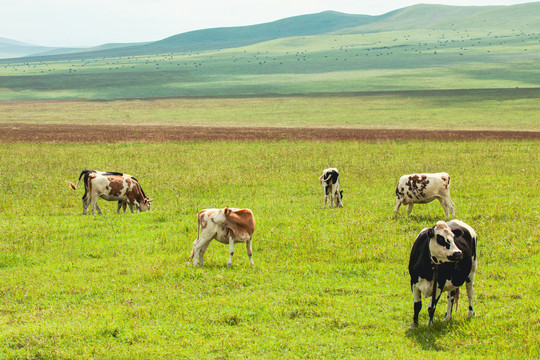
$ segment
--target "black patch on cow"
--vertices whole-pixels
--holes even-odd
[[[436,237],[437,243],[441,246],[446,247],[444,248],[450,249],[450,243],[442,236],[438,234]]]
[[[328,171],[325,175],[325,178],[322,180],[325,182],[326,186],[330,186],[328,185],[337,183],[339,175],[340,174],[336,171],[334,170],[330,170],[332,171]]]
[[[410,190],[413,194],[418,200],[421,196],[423,198],[426,196],[424,192],[424,191],[429,183],[429,181],[425,175],[417,176],[419,175],[411,175],[413,176],[409,176],[408,181],[405,185],[407,186],[409,191]],[[409,195],[409,193],[406,194],[411,198],[413,197]]]
[[[84,199],[86,199],[88,186],[88,178],[90,174],[98,172],[95,170],[88,170],[86,169],[81,172],[81,173],[78,180],[80,181],[81,177],[85,176],[84,177],[83,179],[85,191],[82,197],[83,201],[87,201]]]
[[[123,173],[115,172],[104,172],[103,175],[106,176],[121,176],[125,175]]]

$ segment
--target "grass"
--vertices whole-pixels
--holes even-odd
[[[354,358],[456,358],[535,358],[539,355],[538,268],[540,263],[539,158],[540,148],[538,142],[429,142],[329,143],[302,142],[170,143],[99,145],[65,144],[25,144],[1,145],[0,180],[3,189],[0,213],[0,357],[8,359],[129,358]],[[404,172],[448,170],[453,179],[451,191],[457,217],[471,224],[479,235],[479,267],[476,282],[476,318],[467,321],[464,300],[452,323],[442,323],[444,305],[437,308],[435,327],[428,331],[425,301],[419,329],[411,330],[412,302],[407,271],[408,254],[417,232],[444,216],[439,204],[416,205],[410,218],[392,215],[395,183]],[[231,269],[226,267],[228,248],[218,243],[210,245],[203,267],[195,268],[185,262],[196,234],[196,212],[202,208],[225,206],[250,207],[255,214],[254,268],[249,267],[244,248],[238,245]],[[83,168],[123,171],[137,176],[149,196],[155,198],[151,213],[115,215],[115,204],[100,202],[105,215],[81,217],[81,193],[70,190],[63,180],[74,180]],[[318,176],[328,165],[341,169],[345,208],[324,210]]]
[[[468,90],[416,91],[385,93],[339,94],[319,96],[224,98],[122,100],[106,102],[78,100],[68,101],[50,101],[0,102],[0,123],[108,124],[149,125],[205,125],[228,126],[331,127],[395,128],[520,130],[540,131],[540,123],[537,118],[540,108],[540,89],[492,89],[488,90]]]

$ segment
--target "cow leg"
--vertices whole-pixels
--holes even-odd
[[[433,319],[436,307],[437,304],[442,293],[442,292],[437,286],[436,293],[434,304],[433,302],[433,298],[431,298],[428,308],[429,319],[428,322],[428,327],[431,327],[433,324]],[[436,284],[433,285],[436,286]]]
[[[420,311],[422,307],[421,294],[420,290],[418,288],[414,287],[413,286],[413,291],[414,309],[413,322],[411,323],[411,327],[417,327],[418,325],[418,320]]]
[[[449,213],[449,209],[445,199],[441,198],[438,199],[440,203],[444,210],[446,219],[448,219]]]
[[[251,265],[255,265],[254,264],[252,257],[252,238],[250,238],[246,243],[246,248],[249,261]]]
[[[87,209],[90,203],[89,201],[85,201],[85,199],[82,200],[83,206],[83,213],[81,214],[86,215],[87,213]]]
[[[395,215],[398,212],[400,207],[402,203],[402,199],[398,198],[397,197],[396,205],[394,211],[393,211]]]
[[[199,256],[201,251],[204,246],[205,250],[206,248],[212,239],[213,238],[203,239],[199,238],[199,239],[194,246],[194,248],[192,252],[193,254],[193,264],[194,266],[198,266],[199,262]]]
[[[455,303],[456,305],[456,312],[457,310],[457,302],[459,298],[459,288],[454,290],[447,292],[447,306],[446,315],[444,319],[444,321],[450,321],[452,316],[452,311]]]
[[[229,236],[229,257],[228,261],[227,266],[232,266],[232,258],[234,254],[234,240],[232,236]]]
[[[210,243],[211,242],[207,242],[206,244],[202,246],[200,251],[199,258],[199,262],[201,266],[204,264],[204,256],[207,249]]]
[[[474,272],[467,280],[466,285],[468,300],[468,318],[474,317],[475,313],[473,308],[473,304],[474,286],[473,287]]]
[[[414,203],[410,203],[408,206],[407,211],[407,212],[408,217],[411,213],[414,205]]]
[[[98,209],[97,204],[97,197],[92,197],[90,200],[90,206],[92,211],[92,215],[96,215],[95,214],[96,209]],[[101,212],[99,209],[99,214],[101,214]]]
[[[97,201],[96,199],[95,207],[98,213],[98,214],[102,214],[102,212],[97,203]]]
[[[121,213],[120,212],[120,208],[121,209],[123,204],[122,201],[118,201],[117,208],[117,214]],[[124,212],[125,214],[125,210],[124,208]]]
[[[453,219],[455,218],[455,206],[452,200],[448,196],[447,207],[448,207]]]

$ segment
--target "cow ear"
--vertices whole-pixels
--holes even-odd
[[[452,231],[454,235],[455,238],[461,237],[463,235],[463,231],[460,229],[453,229]]]
[[[429,238],[433,238],[435,236],[434,231],[434,227],[430,227],[432,228],[429,228],[427,233],[428,237]]]

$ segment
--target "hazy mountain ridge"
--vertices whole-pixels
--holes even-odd
[[[485,28],[487,32],[491,29],[514,29],[518,31],[533,31],[540,28],[540,2],[509,6],[452,6],[419,4],[400,9],[378,16],[348,14],[331,11],[292,17],[256,25],[198,30],[179,34],[154,42],[138,44],[109,44],[87,49],[63,49],[38,47],[34,50],[11,40],[11,44],[0,37],[0,57],[6,57],[5,54],[21,54],[15,56],[47,56],[46,60],[80,58],[92,56],[112,57],[200,51],[223,49],[244,46],[281,38],[330,34],[355,34],[426,28],[452,29]]]

